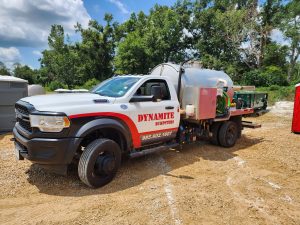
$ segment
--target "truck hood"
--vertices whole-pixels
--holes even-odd
[[[72,108],[80,108],[88,105],[88,106],[96,104],[109,104],[114,103],[115,99],[115,98],[105,96],[101,96],[97,94],[89,93],[63,93],[61,94],[51,94],[28,97],[21,99],[21,101],[27,102],[34,106],[36,110],[41,111],[61,112],[65,112],[65,109]]]

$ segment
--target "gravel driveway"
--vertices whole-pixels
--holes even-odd
[[[277,113],[281,106],[275,107],[261,117],[248,119],[262,124],[262,129],[248,129],[243,131],[243,135],[235,147],[227,149],[214,146],[204,142],[189,145],[180,150],[172,150],[158,154],[154,154],[125,162],[117,176],[111,183],[101,189],[91,189],[83,185],[79,180],[76,174],[76,169],[67,177],[50,174],[38,168],[27,161],[16,161],[14,157],[10,134],[0,136],[0,218],[1,224],[179,224],[300,224],[300,135],[291,134],[290,130],[292,113],[292,103],[287,109],[285,104],[284,113]]]

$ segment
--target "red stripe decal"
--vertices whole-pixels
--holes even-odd
[[[115,117],[120,119],[125,122],[130,130],[132,137],[133,144],[135,148],[141,147],[141,143],[139,134],[137,129],[135,125],[131,119],[127,116],[123,114],[111,112],[97,112],[99,113],[94,113],[78,114],[69,116],[70,119],[80,118],[84,117],[103,116]]]
[[[141,144],[140,135],[143,135],[155,133],[167,131],[177,131],[178,128],[173,128],[158,130],[140,133],[138,131],[136,126],[132,120],[126,115],[118,113],[112,112],[97,112],[95,113],[90,113],[71,115],[69,117],[70,119],[74,119],[79,118],[86,117],[103,116],[114,117],[119,119],[126,123],[126,124],[130,130],[132,137],[133,145],[136,149],[137,148],[141,147]]]

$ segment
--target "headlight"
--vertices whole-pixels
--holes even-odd
[[[30,115],[30,121],[31,127],[36,127],[40,129],[40,131],[45,132],[59,132],[63,130],[63,128],[66,128],[70,126],[70,122],[67,116],[54,116],[34,115]]]

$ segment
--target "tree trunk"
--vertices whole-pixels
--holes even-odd
[[[289,84],[291,81],[292,75],[294,71],[294,65],[291,63],[288,70],[288,73],[287,80]]]
[[[265,38],[263,29],[261,26],[260,30],[261,28],[260,35],[260,42],[258,56],[257,63],[257,67],[260,68],[261,68],[262,64],[263,57],[264,51],[264,41],[265,43],[264,38]]]
[[[296,56],[295,54],[295,50],[297,49],[293,48],[292,53],[290,59],[290,65],[288,71],[287,82],[288,80],[289,84],[292,79],[293,73],[294,75],[295,65],[299,56],[299,52],[296,53]]]

